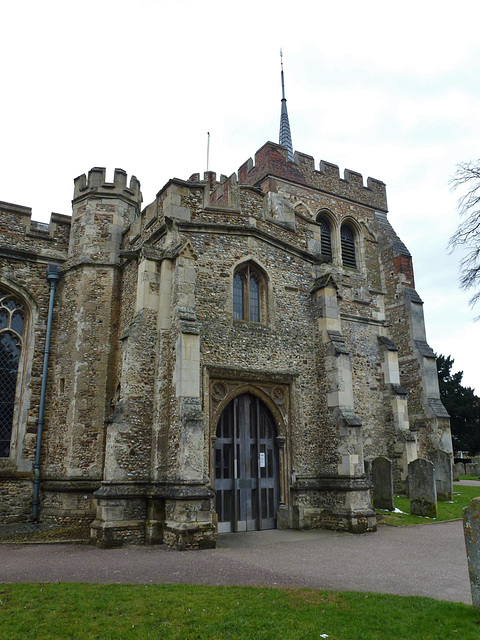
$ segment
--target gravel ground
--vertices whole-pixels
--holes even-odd
[[[0,526],[0,583],[31,582],[164,583],[186,583],[195,584],[285,586],[380,592],[404,595],[420,595],[472,604],[462,525],[461,520],[406,527],[380,526],[376,534],[354,535],[323,530],[309,531],[269,531],[219,535],[217,549],[191,552],[176,552],[162,546],[128,546],[116,549],[102,550],[90,545],[88,528],[28,523],[19,523]],[[480,487],[480,482],[465,480],[459,484]]]
[[[162,547],[134,546],[105,550],[86,544],[0,544],[0,582],[74,582],[147,584],[156,583],[181,583],[215,585],[248,585],[304,587],[344,591],[351,590],[410,595],[419,595],[471,604],[469,577],[461,521],[456,521],[408,527],[380,526],[376,533],[355,535],[323,530],[307,531],[270,531],[220,535],[216,550],[178,552]]]

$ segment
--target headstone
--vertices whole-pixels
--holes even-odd
[[[473,475],[473,465],[470,463],[466,463],[465,466],[465,474],[468,475]]]
[[[417,515],[425,517],[437,518],[436,486],[433,462],[419,458],[409,463],[408,468],[410,509],[412,515]]]
[[[455,482],[459,480],[459,474],[460,476],[458,469],[457,464],[453,464],[452,468],[453,474],[453,482]]]
[[[457,475],[456,479],[458,480],[460,475],[465,475],[465,467],[464,463],[460,462],[456,462],[454,466],[456,470],[456,475]]]
[[[451,454],[438,449],[428,453],[428,458],[433,464],[436,484],[437,500],[444,501],[451,501],[453,498],[453,481],[452,458]]]
[[[470,506],[463,508],[462,513],[463,518],[464,534],[468,564],[473,607],[480,608],[480,507],[480,496],[472,500]]]
[[[394,506],[393,479],[392,462],[386,458],[381,456],[374,459],[371,465],[371,480],[373,484],[373,507],[375,508],[393,511],[395,507]]]

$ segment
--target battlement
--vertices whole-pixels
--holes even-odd
[[[37,253],[43,255],[51,250],[60,251],[67,250],[72,217],[51,212],[49,223],[32,220],[32,208],[2,201],[0,205],[0,230],[1,242],[3,249],[13,247],[20,252]]]
[[[142,202],[142,194],[140,188],[140,183],[136,177],[132,175],[130,181],[128,188],[127,185],[127,173],[122,169],[115,168],[113,182],[106,182],[105,177],[106,169],[101,167],[94,167],[88,173],[88,178],[83,174],[74,179],[74,194],[73,199],[75,200],[88,194],[93,193],[103,196],[123,197],[140,207]]]
[[[269,175],[285,179],[363,204],[384,212],[388,211],[385,183],[369,177],[365,187],[362,175],[356,172],[345,169],[342,179],[338,166],[322,160],[319,165],[319,171],[315,169],[314,157],[300,152],[294,152],[294,162],[288,161],[286,148],[272,142],[268,142],[255,153],[255,164],[250,157],[238,170],[238,179],[241,184],[257,185]]]

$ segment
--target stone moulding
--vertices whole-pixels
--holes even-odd
[[[94,493],[94,497],[99,498],[110,498],[114,499],[129,498],[154,498],[179,500],[204,499],[208,499],[214,497],[214,491],[205,484],[190,484],[182,481],[182,483],[170,483],[166,482],[150,483],[143,483],[137,482],[133,484],[102,482],[102,486]]]
[[[298,492],[306,490],[328,490],[351,491],[359,491],[370,490],[373,486],[371,482],[365,477],[353,478],[349,476],[319,476],[315,478],[297,478],[295,482],[291,486],[291,491]]]
[[[74,479],[64,479],[60,480],[46,479],[42,483],[42,490],[45,491],[74,492],[93,492],[99,489],[101,482],[100,480]]]
[[[315,255],[277,237],[272,237],[272,235],[262,230],[252,226],[228,225],[220,223],[194,222],[182,222],[177,224],[180,232],[197,231],[195,232],[229,235],[238,235],[252,237],[259,239],[269,245],[282,249],[287,252],[299,257],[313,264],[320,264],[324,262]]]

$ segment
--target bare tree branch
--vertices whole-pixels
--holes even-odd
[[[460,269],[461,277],[460,282],[462,290],[478,289],[470,300],[471,307],[480,301],[480,159],[474,162],[466,162],[458,165],[455,173],[450,182],[452,190],[461,189],[463,193],[458,200],[457,206],[459,215],[462,219],[456,231],[449,240],[449,250],[451,251],[460,246],[466,249],[466,253],[460,262]],[[480,319],[479,315],[476,320]]]

